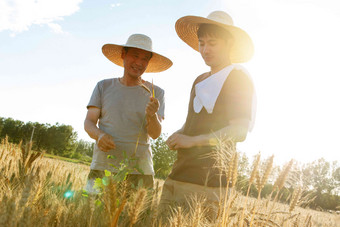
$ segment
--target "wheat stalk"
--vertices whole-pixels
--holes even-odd
[[[274,154],[267,159],[265,166],[263,170],[263,174],[261,177],[259,169],[258,171],[257,169],[255,176],[256,180],[256,185],[258,192],[258,200],[260,197],[261,192],[267,181],[271,172],[273,165]]]
[[[149,88],[142,83],[138,84],[144,89],[151,95],[152,94]]]
[[[147,192],[145,188],[140,188],[136,193],[135,197],[130,207],[129,213],[130,219],[130,227],[134,225],[137,221],[144,207],[145,203],[145,199]]]
[[[260,162],[261,157],[261,153],[259,152],[256,156],[253,162],[252,166],[252,170],[249,180],[249,186],[247,192],[247,197],[249,194],[249,189],[252,183],[254,182],[256,174],[257,174],[258,169]]]
[[[154,86],[153,79],[152,80],[152,97],[155,98]]]
[[[273,189],[273,190],[278,189],[278,191],[280,191],[284,185],[285,182],[288,176],[294,162],[293,158],[283,169],[280,173],[274,184]]]
[[[181,227],[183,223],[182,216],[182,208],[180,207],[178,207],[176,213],[177,213],[176,217],[177,215],[176,222],[176,227]]]
[[[238,159],[239,157],[237,152],[235,152],[233,160],[233,164],[232,175],[231,179],[232,181],[232,188],[234,188],[236,184],[237,180],[238,172]]]
[[[272,204],[272,206],[269,212],[268,211],[267,220],[268,220],[274,208],[276,202],[280,193],[280,191],[284,185],[285,182],[288,176],[293,164],[294,160],[292,159],[283,169],[280,173],[274,184],[273,188],[273,192],[277,189],[278,189],[274,199],[274,201]]]
[[[153,190],[153,194],[151,203],[151,207],[150,211],[151,209],[152,218],[151,223],[152,221],[152,226],[155,226],[156,221],[158,214],[158,209],[157,209],[159,206],[159,181],[156,181],[156,186],[154,192]]]
[[[256,184],[258,192],[258,197],[255,203],[254,207],[256,207],[256,204],[259,202],[261,195],[262,190],[264,186],[267,181],[270,174],[272,170],[274,155],[271,155],[267,160],[264,168],[262,177],[260,176],[260,172],[261,171],[257,170],[255,175],[256,177]],[[254,209],[251,216],[250,226],[252,226],[255,217],[255,213],[257,210],[258,209]]]
[[[301,185],[297,190],[295,189],[292,196],[289,208],[289,212],[292,212],[297,204],[302,194],[302,190]]]
[[[305,225],[303,226],[310,227],[312,226],[311,220],[312,218],[312,215],[308,215],[305,221]]]
[[[144,126],[145,118],[146,120],[146,115],[144,115],[141,126],[140,127],[136,143],[135,150],[132,156],[133,157],[135,157],[139,143],[140,135],[141,137],[142,130]],[[139,85],[144,89],[151,95],[154,97],[154,93],[153,82],[152,83],[152,94],[149,88],[147,87],[141,82]]]
[[[247,202],[247,201],[249,194],[251,186],[254,181],[256,176],[258,176],[258,169],[260,162],[261,157],[261,153],[259,152],[256,156],[253,162],[252,166],[252,170],[248,185],[247,193],[246,196],[242,211],[240,223],[240,226],[243,226],[244,218],[244,214]]]
[[[127,200],[125,194],[125,192],[122,197],[123,199],[120,204],[118,208],[116,208],[116,210],[115,214],[111,223],[111,227],[116,227],[118,225],[118,221],[121,214],[122,213],[125,206],[127,202]]]

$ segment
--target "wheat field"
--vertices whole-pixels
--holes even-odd
[[[110,181],[99,195],[89,195],[83,191],[89,167],[85,165],[44,158],[42,153],[31,151],[30,146],[15,145],[3,140],[0,146],[0,226],[80,226],[169,226],[308,226],[324,226],[335,227],[340,225],[340,215],[331,214],[302,208],[297,206],[301,201],[301,187],[295,190],[290,204],[279,204],[276,197],[267,199],[253,198],[241,195],[233,189],[237,176],[237,155],[232,153],[224,157],[217,153],[216,157],[220,160],[217,164],[228,173],[228,177],[233,181],[228,199],[220,203],[217,214],[214,219],[209,217],[204,200],[192,199],[189,207],[176,205],[160,213],[159,200],[162,188],[162,181],[156,179],[156,186],[154,190],[147,190],[143,188],[136,189],[132,192],[128,190],[124,182],[118,184]],[[272,161],[270,157],[262,168],[258,165],[260,156],[254,161],[252,174],[249,178],[250,183],[255,184],[258,190],[262,189],[272,168]],[[275,183],[275,188],[278,190],[284,187],[284,183],[287,179],[287,175],[291,168],[288,164],[282,171]],[[225,165],[226,157],[231,164]]]

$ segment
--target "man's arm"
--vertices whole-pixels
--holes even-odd
[[[158,115],[157,112],[159,108],[160,105],[158,100],[156,98],[152,97],[150,97],[150,100],[146,108],[146,117],[147,123],[146,127],[148,135],[152,138],[155,139],[159,137],[161,133],[162,128],[161,123],[161,119]]]
[[[97,123],[100,115],[100,109],[95,107],[89,107],[88,111],[87,112],[86,118],[84,122],[84,128],[86,132],[87,132],[89,136],[97,141],[97,145],[102,151],[107,152],[112,149],[115,149],[115,145],[112,136],[104,132],[97,127]]]
[[[247,135],[249,124],[249,119],[235,119],[231,120],[229,125],[217,131],[213,132],[209,134],[204,134],[196,136],[187,136],[177,132],[170,136],[167,141],[167,144],[171,150],[174,150],[182,148],[188,148],[196,146],[200,146],[215,145],[218,138],[232,138],[235,142],[239,142],[244,141]]]

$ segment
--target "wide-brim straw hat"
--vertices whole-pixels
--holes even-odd
[[[141,49],[152,53],[152,57],[149,62],[145,72],[161,72],[166,70],[172,66],[172,61],[166,57],[163,56],[157,53],[152,50],[152,42],[151,38],[145,35],[141,34],[132,34],[128,39],[126,43],[122,45],[114,44],[107,44],[103,45],[102,50],[103,54],[112,62],[119,66],[124,67],[123,59],[121,57],[122,51],[124,47],[129,47]]]
[[[175,28],[177,33],[180,38],[191,47],[197,51],[199,51],[199,43],[197,35],[197,32],[201,24],[212,24],[217,25],[227,30],[233,37],[233,45],[230,51],[230,59],[232,63],[236,63],[245,62],[251,59],[253,55],[254,51],[254,46],[252,41],[249,35],[243,30],[233,25],[233,21],[231,17],[225,12],[221,11],[214,11],[207,16],[207,18],[196,16],[186,16],[181,18],[176,21]]]

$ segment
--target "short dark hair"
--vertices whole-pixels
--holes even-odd
[[[230,32],[227,31],[227,30],[220,26],[213,24],[201,24],[199,27],[198,31],[197,29],[197,36],[198,38],[203,37],[208,35],[209,36],[216,38],[220,38],[226,41],[227,41],[234,38],[233,37]]]
[[[128,52],[129,48],[132,48],[130,47],[123,47],[123,49],[125,52],[126,54]],[[153,54],[151,51],[150,54],[151,54],[150,59],[152,58]],[[138,49],[138,48],[137,47],[137,49]]]

